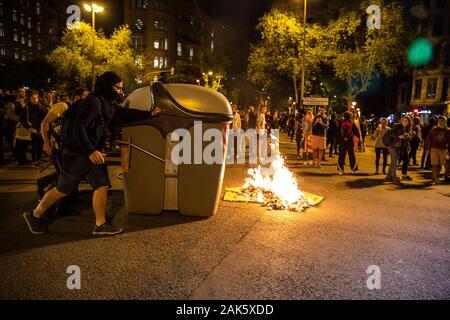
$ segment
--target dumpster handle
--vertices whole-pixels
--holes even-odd
[[[130,147],[137,149],[137,150],[142,152],[152,157],[161,162],[165,163],[165,160],[157,156],[150,152],[149,152],[142,148],[136,145],[131,143],[131,141],[127,142],[126,141],[116,140],[117,143],[121,144],[125,144],[129,146]]]

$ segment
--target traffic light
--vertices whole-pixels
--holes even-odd
[[[175,73],[175,68],[171,68],[170,73],[172,75],[176,74]]]

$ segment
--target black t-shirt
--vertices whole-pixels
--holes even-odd
[[[313,124],[312,134],[315,136],[321,136],[321,137],[325,136],[326,126],[326,125],[322,123],[317,122]]]

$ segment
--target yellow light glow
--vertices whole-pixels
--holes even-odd
[[[90,5],[86,4],[84,4],[84,9],[89,12],[91,12],[92,9]]]

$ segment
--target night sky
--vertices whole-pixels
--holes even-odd
[[[197,0],[202,10],[213,18],[221,21],[239,30],[247,31],[250,36],[250,41],[255,41],[257,34],[255,28],[259,18],[263,16],[265,12],[269,11],[274,0]]]

